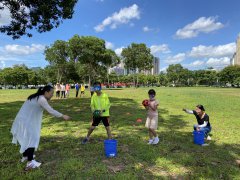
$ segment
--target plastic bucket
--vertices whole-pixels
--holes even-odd
[[[193,131],[193,138],[194,144],[196,144],[200,145],[204,144],[204,132],[202,131]]]
[[[111,139],[109,140],[104,140],[104,145],[105,155],[108,157],[115,157],[117,154],[117,140]]]

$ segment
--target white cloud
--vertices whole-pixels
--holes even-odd
[[[151,51],[152,54],[165,53],[170,53],[170,50],[167,44],[162,44],[160,45],[153,45],[150,47]]]
[[[207,62],[206,61],[206,65],[210,67],[210,66],[216,68],[220,68],[225,66],[230,65],[230,58],[228,57],[222,57],[220,58],[209,58]]]
[[[115,49],[115,53],[119,56],[121,56],[122,51],[124,47],[120,47],[120,48]]]
[[[197,60],[189,64],[185,64],[182,66],[189,68],[198,68],[196,67],[200,68],[204,66],[205,65],[205,61],[199,60]]]
[[[6,64],[5,65],[5,61],[2,60],[0,66],[0,68],[5,68]]]
[[[12,45],[6,45],[4,48],[7,53],[9,53],[19,55],[26,55],[33,54],[39,52],[43,52],[43,51],[45,48],[45,46],[40,44],[32,44],[29,46],[25,46],[14,44]]]
[[[149,32],[149,31],[157,33],[157,31],[158,33],[160,29],[158,28],[151,28],[147,26],[145,26],[142,28],[143,32]]]
[[[140,12],[137,5],[135,4],[131,5],[133,6],[127,7],[126,7],[122,9],[118,12],[113,13],[112,16],[110,16],[103,20],[102,23],[94,27],[94,28],[96,32],[100,32],[104,31],[105,27],[110,26],[111,30],[112,29],[118,28],[116,27],[121,24],[125,24],[129,23],[132,19],[140,19]]]
[[[175,35],[177,38],[182,39],[192,38],[198,36],[198,34],[202,32],[203,33],[209,33],[213,31],[215,31],[224,27],[224,25],[220,22],[216,22],[217,18],[215,17],[207,17],[209,18],[203,17],[201,17],[192,23],[188,24],[184,27],[182,29],[178,29]]]
[[[193,62],[189,65],[195,67],[200,66],[204,64],[204,61],[202,61],[198,60]]]
[[[145,26],[144,28],[143,26],[143,31],[146,32],[153,30],[147,26]]]
[[[166,72],[167,71],[167,67],[164,67],[160,69],[160,72]]]
[[[186,54],[184,53],[180,53],[174,56],[168,56],[165,61],[166,63],[171,64],[176,64],[181,62],[186,58]]]
[[[106,41],[105,44],[106,48],[109,49],[113,49],[114,48],[114,44],[110,42]]]
[[[0,26],[5,25],[11,24],[10,23],[11,19],[10,14],[10,12],[8,8],[6,7],[2,10],[0,10]],[[2,6],[2,3],[0,3],[0,6]]]
[[[192,49],[188,56],[196,58],[203,57],[209,58],[212,57],[219,57],[228,56],[232,56],[236,50],[236,44],[234,43],[230,43],[228,44],[216,46],[208,46],[200,45],[196,47],[192,47]]]

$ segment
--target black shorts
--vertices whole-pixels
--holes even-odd
[[[109,121],[109,117],[96,117],[98,118],[94,117],[93,116],[92,126],[98,126],[98,124],[102,121],[105,127],[106,127],[110,126]]]
[[[84,94],[84,91],[81,91],[81,94]]]

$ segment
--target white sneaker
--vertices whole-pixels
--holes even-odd
[[[26,171],[40,167],[41,163],[38,162],[34,160],[33,160],[29,162],[28,162],[25,169]]]
[[[28,157],[22,157],[20,161],[22,162],[20,163],[22,163],[28,160]],[[37,156],[33,155],[33,159],[34,158]]]
[[[152,144],[154,140],[155,139],[149,139],[148,144]]]
[[[211,141],[211,137],[208,135],[206,139],[209,141]]]
[[[156,136],[153,140],[152,144],[154,144],[154,145],[159,143],[159,138],[157,137]]]

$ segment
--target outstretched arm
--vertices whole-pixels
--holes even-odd
[[[39,97],[38,102],[41,106],[41,107],[47,111],[48,111],[48,113],[56,117],[61,117],[66,120],[70,119],[70,117],[66,115],[64,115],[61,113],[55,110],[48,104],[47,100],[43,97]]]
[[[184,111],[189,114],[193,114],[193,111],[191,110],[185,109],[181,109]]]

